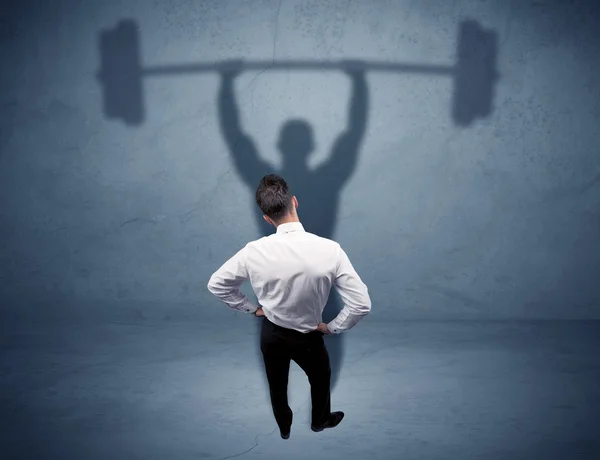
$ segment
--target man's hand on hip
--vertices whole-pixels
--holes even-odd
[[[262,307],[260,307],[256,310],[255,315],[255,316],[260,317],[261,317],[265,316],[263,311]]]
[[[317,329],[319,331],[327,335],[332,334],[328,329],[326,323],[319,323]]]

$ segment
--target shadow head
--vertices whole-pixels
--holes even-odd
[[[303,119],[293,119],[285,122],[281,128],[277,145],[279,151],[283,158],[285,164],[301,165],[306,166],[309,155],[314,151],[315,146],[313,132],[311,125]]]

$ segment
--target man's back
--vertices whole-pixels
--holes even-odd
[[[344,251],[337,242],[305,231],[300,222],[290,222],[278,226],[276,233],[248,243],[245,248],[245,263],[251,284],[266,317],[272,322],[280,326],[306,333],[314,331],[322,319],[322,314],[332,286],[336,288],[344,303],[344,308],[328,326],[331,333],[339,333],[350,329],[364,316],[370,312],[371,303],[366,286],[357,274]]]

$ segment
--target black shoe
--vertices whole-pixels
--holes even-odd
[[[337,412],[332,412],[329,417],[328,421],[324,424],[320,426],[316,426],[312,425],[311,426],[312,431],[317,432],[323,431],[324,429],[336,427],[340,423],[344,417],[344,412],[339,411]]]
[[[284,439],[288,439],[290,436],[291,428],[291,424],[293,420],[293,413],[292,415],[290,425],[290,427],[285,431],[281,430],[281,427],[280,430],[280,434],[283,440]]]

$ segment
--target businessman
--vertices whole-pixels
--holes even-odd
[[[275,173],[263,176],[256,190],[255,198],[266,222],[274,226],[277,232],[248,243],[214,273],[208,283],[208,290],[231,308],[263,318],[260,340],[260,344],[269,385],[272,408],[282,439],[289,439],[293,415],[288,403],[287,391],[290,361],[294,360],[307,375],[311,389],[312,414],[311,429],[316,432],[337,426],[345,416],[342,411],[331,412],[330,391],[331,367],[323,336],[348,331],[371,311],[371,302],[367,288],[353,267],[346,253],[337,242],[305,231],[297,213],[298,199],[291,192],[285,180]],[[337,316],[327,324],[322,322],[322,316],[332,285],[338,291],[344,306]],[[248,279],[260,305],[255,305],[239,289]]]

